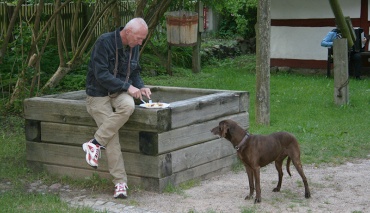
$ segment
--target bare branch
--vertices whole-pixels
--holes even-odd
[[[0,64],[2,64],[2,59],[6,52],[10,38],[11,38],[13,29],[15,25],[16,20],[18,16],[19,10],[20,10],[22,5],[24,1],[23,0],[19,0],[17,6],[16,6],[13,14],[8,27],[6,36],[5,36],[3,44],[1,49],[0,50]]]

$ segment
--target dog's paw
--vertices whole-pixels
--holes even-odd
[[[307,199],[311,197],[311,196],[310,192],[306,192],[305,194],[305,198],[307,198]]]
[[[273,192],[279,192],[280,190],[280,188],[277,188],[277,187],[273,189]]]
[[[256,198],[254,202],[256,205],[256,203],[260,203],[261,202],[261,198]]]
[[[247,195],[245,198],[245,200],[249,200],[253,198],[253,195]]]

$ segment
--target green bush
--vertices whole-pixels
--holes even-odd
[[[217,8],[221,15],[218,33],[219,38],[230,38],[241,37],[245,39],[255,37],[255,25],[257,21],[257,0],[243,0],[241,1],[225,1],[223,8]]]

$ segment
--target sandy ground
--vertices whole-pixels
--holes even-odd
[[[243,200],[249,191],[248,187],[247,176],[245,172],[234,173],[232,172],[201,182],[200,185],[184,191],[184,194],[160,194],[142,191],[132,193],[126,202],[134,201],[139,207],[143,207],[165,213],[195,212],[200,213],[218,212],[231,213],[247,212],[246,210],[257,212],[365,212],[370,212],[370,159],[366,159],[348,163],[338,166],[323,166],[317,167],[313,165],[304,166],[304,170],[309,182],[312,197],[309,199],[304,198],[304,190],[302,182],[299,175],[294,167],[291,167],[292,177],[289,177],[285,171],[281,192],[271,192],[276,185],[278,176],[273,164],[271,164],[263,168],[261,176],[262,196],[262,202],[255,205],[253,200]]]
[[[292,178],[284,172],[283,182],[281,192],[271,192],[277,183],[278,176],[273,164],[264,167],[261,172],[262,202],[254,205],[254,200],[243,200],[249,192],[246,172],[242,171],[237,173],[231,172],[203,181],[199,185],[178,194],[174,193],[157,193],[131,189],[129,193],[129,198],[124,200],[118,199],[113,199],[112,192],[94,192],[84,189],[74,189],[57,183],[47,187],[40,181],[30,184],[28,192],[52,192],[60,194],[62,200],[68,199],[76,202],[80,205],[84,205],[83,200],[90,200],[117,205],[132,206],[139,209],[146,209],[151,212],[162,213],[213,213],[280,212],[310,212],[361,213],[370,212],[370,154],[367,159],[358,160],[337,166],[320,165],[318,168],[314,165],[302,165],[308,179],[311,195],[310,199],[304,198],[304,188],[300,177],[293,165],[291,168]],[[11,182],[0,183],[0,191],[11,190]],[[131,212],[147,212],[134,210]]]

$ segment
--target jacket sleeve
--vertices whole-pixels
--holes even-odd
[[[332,47],[333,45],[333,41],[336,37],[336,33],[332,31],[330,32],[325,36],[321,42],[321,46],[324,47]]]

